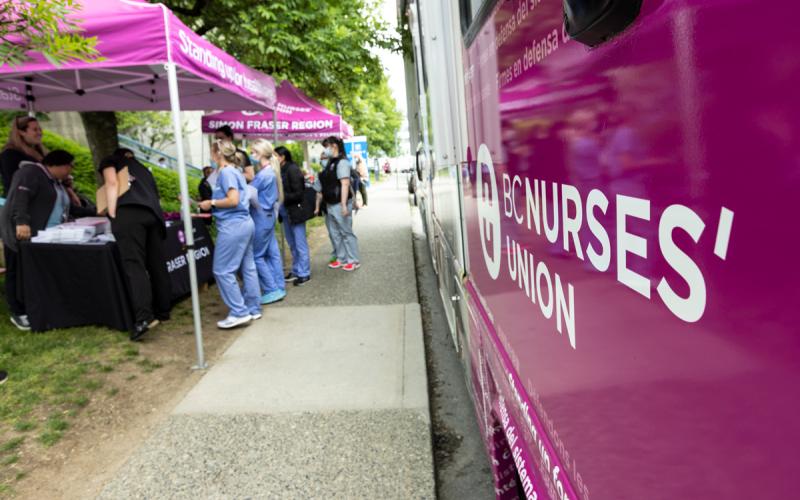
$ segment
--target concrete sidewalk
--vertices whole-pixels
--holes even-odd
[[[435,497],[424,346],[416,285],[409,209],[406,192],[391,180],[370,190],[370,206],[357,214],[355,224],[362,254],[362,268],[354,273],[326,269],[330,246],[326,242],[313,257],[311,282],[302,287],[288,287],[289,297],[282,304],[265,308],[264,318],[250,325],[173,412],[163,425],[145,442],[101,493],[100,498],[425,498]]]

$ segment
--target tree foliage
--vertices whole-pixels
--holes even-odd
[[[169,112],[149,111],[138,111],[136,112],[117,112],[117,125],[120,133],[131,137],[153,149],[160,150],[174,143],[173,123]],[[189,132],[186,126],[182,124],[182,136],[188,135]]]
[[[370,143],[389,155],[395,151],[395,137],[402,118],[388,88],[384,69],[376,53],[376,49],[400,50],[401,42],[398,34],[391,31],[378,14],[376,0],[213,0],[169,0],[165,3],[194,29],[244,63],[271,75],[278,80],[287,79],[335,112],[337,102],[341,104],[343,117],[355,128],[357,134],[369,136]]]
[[[58,65],[71,60],[98,61],[103,59],[96,48],[97,37],[85,37],[80,34],[79,21],[73,14],[81,9],[80,3],[75,0],[36,0],[14,1],[5,0],[0,2],[0,67],[6,64],[18,65],[28,60],[30,51],[41,53],[52,65]]]

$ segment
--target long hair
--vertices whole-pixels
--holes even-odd
[[[22,137],[21,132],[25,132],[30,124],[38,121],[35,117],[23,116],[18,116],[12,120],[10,127],[9,139],[2,150],[11,149],[22,152],[31,157],[37,162],[41,161],[47,152],[42,144],[34,145],[29,145]]]
[[[278,191],[278,199],[279,203],[283,203],[284,197],[284,193],[281,174],[281,166],[279,161],[275,156],[275,151],[276,151],[271,142],[263,138],[256,139],[251,145],[250,148],[255,153],[258,160],[267,159],[275,172]],[[287,162],[291,158],[287,158]]]

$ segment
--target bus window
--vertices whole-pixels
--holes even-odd
[[[500,0],[460,0],[461,12],[462,29],[468,46],[477,33],[481,25],[488,17],[493,7]]]

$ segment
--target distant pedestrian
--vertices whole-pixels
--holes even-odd
[[[293,161],[291,153],[287,148],[280,146],[275,149],[279,162],[282,180],[284,200],[280,208],[280,213],[283,223],[284,234],[291,251],[292,259],[292,270],[285,276],[285,281],[291,281],[296,286],[300,286],[311,280],[310,254],[308,245],[305,220],[298,221],[296,217],[292,219],[292,211],[288,208],[302,203],[305,187],[305,179],[300,167]]]
[[[165,158],[164,157],[160,157],[157,161],[159,167],[163,168],[167,168],[167,162]]]
[[[286,295],[282,260],[275,233],[278,212],[283,196],[282,184],[280,174],[280,164],[271,143],[264,139],[257,139],[250,147],[252,163],[261,167],[250,185],[254,188],[257,194],[256,204],[251,204],[251,215],[255,224],[254,257],[262,294],[261,304],[270,304],[282,300]]]
[[[351,180],[351,165],[345,154],[344,146],[342,140],[332,136],[325,140],[327,156],[330,158],[318,177],[319,186],[315,213],[319,213],[324,201],[327,214],[328,227],[337,257],[335,261],[329,263],[328,267],[332,269],[341,268],[346,271],[353,271],[360,267],[360,262],[357,238],[352,229],[353,222],[352,214],[355,195]]]
[[[355,157],[355,168],[361,182],[359,184],[359,192],[361,195],[363,206],[366,206],[368,202],[367,193],[367,189],[369,181],[369,174],[366,163],[360,156]]]

